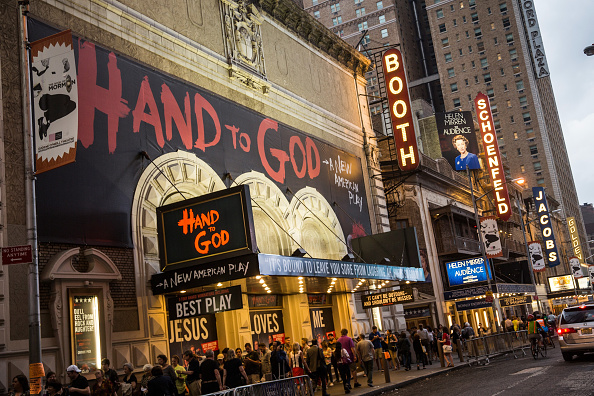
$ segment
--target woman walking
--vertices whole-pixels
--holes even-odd
[[[420,370],[420,362],[424,363],[423,364],[423,369],[426,369],[426,358],[422,343],[421,342],[420,336],[417,332],[413,337],[413,349],[415,352],[417,364],[417,370]]]
[[[351,369],[350,367],[353,362],[352,362],[348,353],[342,346],[340,342],[336,342],[336,348],[334,352],[335,358],[338,363],[339,370],[343,382],[344,390],[346,394],[350,393],[351,387],[350,381],[351,379]]]
[[[447,363],[447,367],[454,367],[453,359],[452,354],[452,350],[453,350],[448,332],[446,326],[445,328],[444,326],[441,340],[437,341],[442,345],[444,356],[444,357]]]
[[[409,371],[411,368],[411,344],[406,334],[403,330],[400,334],[397,344],[397,347],[399,355],[402,360],[402,366],[404,367],[405,371]]]

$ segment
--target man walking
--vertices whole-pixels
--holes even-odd
[[[382,356],[383,351],[381,343],[382,343],[383,339],[378,331],[377,326],[373,326],[372,331],[369,336],[369,339],[372,343],[375,350],[375,358],[378,370],[379,371],[383,371],[380,363]],[[362,339],[364,339],[365,334],[361,334]]]
[[[361,334],[361,341],[358,342],[356,347],[358,355],[362,362],[365,371],[367,375],[367,382],[369,387],[373,387],[373,381],[372,377],[373,373],[373,362],[375,354],[374,353],[375,348],[372,342],[365,339],[365,334]]]
[[[323,351],[318,347],[317,343],[317,339],[312,339],[312,346],[307,349],[306,354],[306,361],[308,368],[309,366],[310,374],[314,383],[317,384],[318,378],[322,384],[322,396],[330,396],[326,390],[326,369],[325,360],[323,355]]]
[[[357,355],[354,342],[352,338],[348,336],[348,329],[341,329],[341,337],[336,341],[341,343],[342,348],[346,349],[352,362],[349,367],[355,384],[352,386],[356,388],[362,385],[358,382],[357,375],[356,365],[357,361]]]
[[[420,337],[421,345],[423,346],[425,350],[424,355],[426,355],[425,360],[428,356],[429,357],[429,361],[427,362],[431,365],[432,364],[432,360],[431,353],[429,346],[429,335],[428,330],[424,328],[422,324],[419,324],[419,327],[417,331]]]

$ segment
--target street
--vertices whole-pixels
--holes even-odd
[[[388,394],[401,396],[410,395],[461,395],[494,396],[538,394],[544,392],[565,396],[594,395],[594,355],[587,355],[569,362],[563,361],[558,345],[556,349],[548,349],[548,357],[535,360],[530,356],[514,359],[512,355],[503,356],[491,360],[490,364],[483,366],[474,365],[449,372],[449,373],[429,378],[391,392]]]

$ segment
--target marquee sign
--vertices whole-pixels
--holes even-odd
[[[580,262],[584,262],[583,253],[578,233],[577,224],[574,217],[567,217],[567,223],[570,235],[572,246],[573,252]]]
[[[506,221],[511,217],[511,205],[507,187],[506,180],[497,140],[489,99],[487,95],[479,92],[475,98],[475,103],[476,113],[479,120],[480,129],[485,153],[485,157],[488,173],[491,179],[497,214],[501,220]]]
[[[256,245],[251,208],[249,189],[248,185],[244,185],[171,204],[157,208],[157,213],[161,266],[161,271],[165,271],[252,253],[257,249]]]
[[[532,189],[539,223],[541,228],[545,251],[545,256],[549,264],[549,267],[553,267],[560,264],[559,255],[557,249],[556,242],[550,218],[549,210],[544,189],[543,187],[534,187]]]
[[[363,308],[371,308],[405,303],[414,301],[412,289],[400,289],[402,290],[397,290],[385,292],[366,295],[362,295],[361,297]]]
[[[485,299],[475,299],[473,300],[459,301],[455,303],[457,312],[458,311],[462,311],[476,309],[487,308],[492,307],[492,302],[485,301],[487,300]]]
[[[447,272],[448,280],[450,286],[457,286],[472,283],[487,281],[487,275],[485,270],[484,259],[481,257],[477,258],[473,258],[464,260],[449,262],[445,263]],[[490,271],[489,271],[489,275],[491,278]]]
[[[563,276],[550,277],[548,278],[549,288],[552,293],[562,291],[575,290],[575,282],[572,275],[561,275]]]
[[[530,304],[532,303],[532,297],[530,296],[512,296],[510,297],[500,297],[499,300],[500,306],[503,307]]]
[[[406,171],[414,170],[418,167],[420,162],[415,129],[405,71],[401,52],[397,49],[390,49],[383,54],[383,64],[385,79],[387,82],[387,94],[395,141],[397,152],[398,163],[401,170]]]
[[[231,287],[212,290],[194,294],[184,294],[177,296],[168,298],[168,314],[170,320],[185,318],[190,318],[202,315],[240,309],[243,308],[241,286],[231,286]]]
[[[524,25],[528,34],[527,40],[532,57],[532,61],[535,73],[538,78],[549,76],[549,72],[541,34],[534,6],[534,0],[521,0],[520,3],[523,16]]]

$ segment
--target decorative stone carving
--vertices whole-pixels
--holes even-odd
[[[263,18],[253,4],[249,4],[244,0],[221,0],[220,5],[226,54],[230,68],[229,73],[230,77],[235,78],[250,87],[267,93],[270,86],[267,82],[261,32],[261,25]]]

